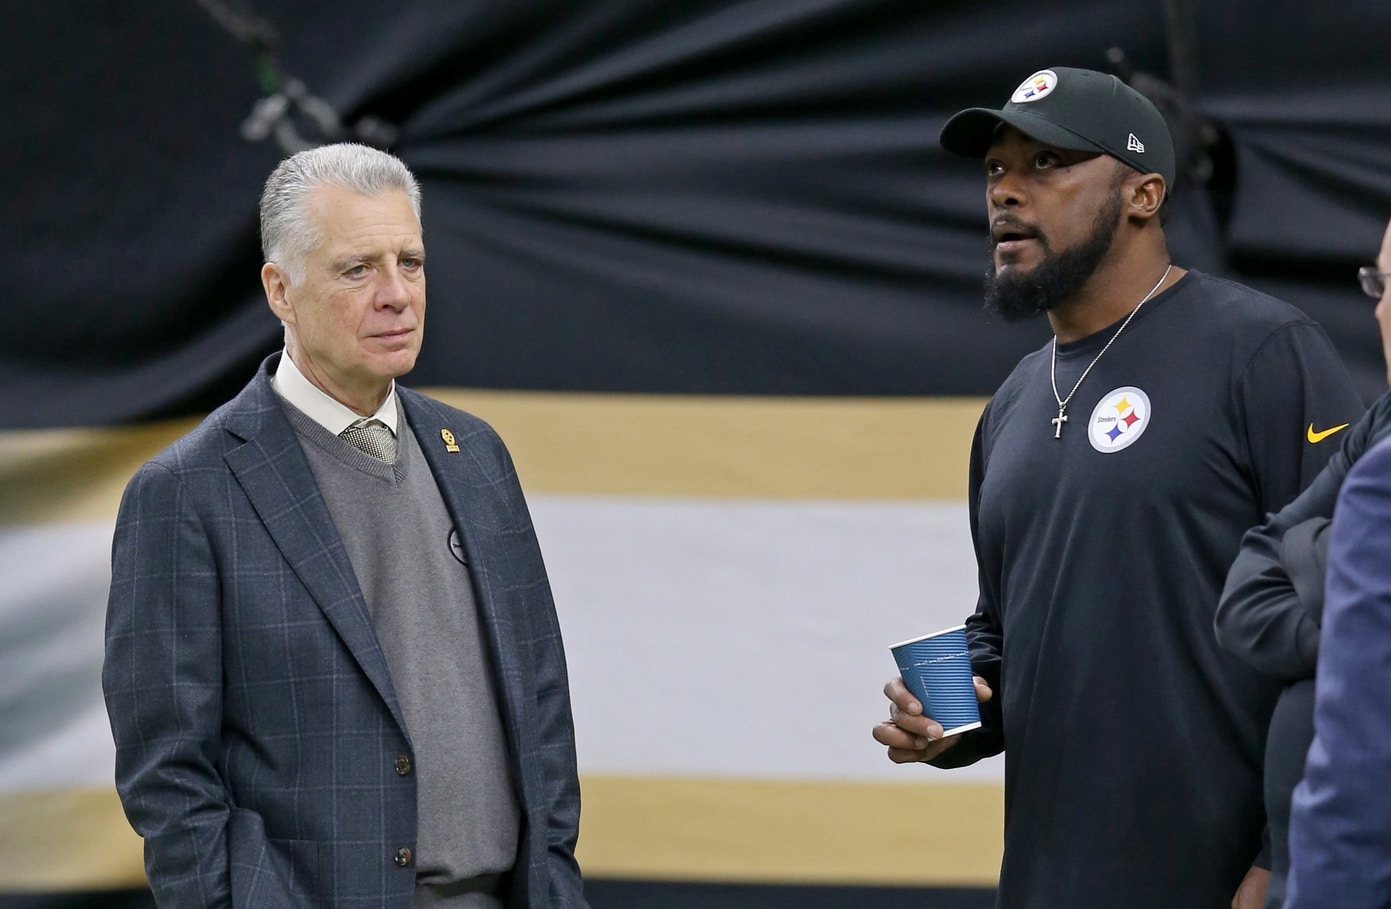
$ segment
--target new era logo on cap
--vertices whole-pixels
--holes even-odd
[[[1128,150],[1143,154],[1145,150],[1143,143],[1136,137],[1134,133],[1130,133],[1128,138],[1127,145]]]

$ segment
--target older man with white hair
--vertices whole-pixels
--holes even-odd
[[[159,905],[185,907],[585,907],[575,847],[580,799],[566,665],[549,583],[522,491],[504,444],[483,421],[395,384],[415,364],[424,330],[426,287],[419,186],[402,161],[364,145],[340,144],[299,152],[276,167],[262,196],[263,284],[270,309],[285,325],[285,351],[268,358],[243,392],[139,470],[123,497],[115,538],[103,685],[117,748],[117,784],[127,815],[145,841],[146,867]]]

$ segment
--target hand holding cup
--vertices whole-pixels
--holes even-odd
[[[965,626],[957,626],[892,645],[891,650],[902,676],[887,683],[884,690],[891,703],[889,721],[876,726],[873,734],[877,741],[888,746],[890,759],[900,763],[932,759],[956,743],[958,734],[980,726],[979,703],[990,700],[992,693],[983,679],[972,675]]]

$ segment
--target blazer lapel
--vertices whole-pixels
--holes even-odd
[[[496,551],[502,516],[495,514],[499,497],[496,488],[505,478],[488,476],[475,452],[479,440],[461,436],[454,440],[461,451],[449,452],[440,431],[460,432],[461,426],[451,426],[444,415],[431,406],[431,400],[398,385],[398,394],[410,428],[415,434],[462,541],[478,607],[488,637],[497,686],[514,755],[520,753],[524,702],[516,656],[517,650],[515,626],[503,606],[503,592],[511,579],[498,576],[497,571],[510,563],[507,554]]]
[[[277,547],[387,705],[402,730],[406,728],[383,654],[348,555],[323,499],[299,441],[269,383],[266,363],[255,379],[235,401],[225,426],[244,443],[228,451],[224,459]]]

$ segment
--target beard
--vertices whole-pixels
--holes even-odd
[[[1108,253],[1118,228],[1123,202],[1118,191],[1098,214],[1087,237],[1075,247],[1058,253],[1052,250],[1045,235],[1040,233],[1035,236],[1044,253],[1042,260],[1030,271],[1022,273],[1012,269],[999,274],[994,267],[993,256],[994,242],[990,244],[992,262],[985,276],[985,308],[1008,322],[1023,321],[1055,308],[1078,293]]]

